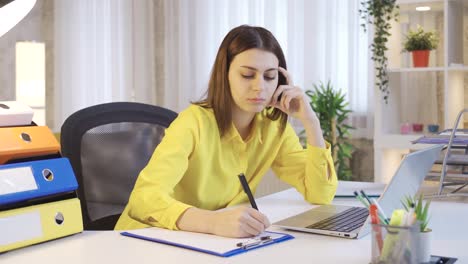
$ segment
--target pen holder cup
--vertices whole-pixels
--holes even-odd
[[[419,226],[415,224],[415,225],[409,227],[401,226],[392,226],[377,224],[372,224],[371,236],[372,252],[372,258],[371,263],[375,264],[392,263],[418,263],[418,238]]]

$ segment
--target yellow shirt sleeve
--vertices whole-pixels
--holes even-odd
[[[170,126],[167,130],[163,139],[156,149],[147,165],[141,172],[136,182],[132,192],[126,209],[123,214],[127,213],[131,218],[140,222],[153,226],[158,226],[176,230],[178,229],[176,223],[180,215],[191,206],[174,199],[173,194],[174,187],[177,185],[187,170],[189,157],[195,147],[197,138],[195,119],[190,112],[182,112]]]
[[[288,124],[284,132],[283,137],[282,144],[276,157],[272,165],[272,169],[280,179],[294,187],[302,194],[306,201],[316,204],[328,204],[333,200],[336,190],[338,182],[331,153],[330,143],[326,142],[326,149],[315,147],[308,144],[306,150],[301,146],[297,136],[292,127]]]

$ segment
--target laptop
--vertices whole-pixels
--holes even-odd
[[[364,207],[359,207],[339,205],[321,205],[305,212],[274,223],[272,224],[282,228],[312,233],[349,238],[360,238],[370,232],[370,219],[368,209]],[[382,195],[378,200],[379,204],[387,217],[390,217],[393,210],[402,208],[401,199],[406,196],[414,196],[417,192],[423,182],[425,177],[438,157],[444,145],[435,145],[406,155],[401,162],[398,169],[385,189]]]

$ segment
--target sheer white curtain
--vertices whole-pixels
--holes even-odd
[[[72,113],[87,106],[114,101],[137,101],[151,103],[155,102],[154,79],[155,74],[154,21],[154,2],[146,1],[116,0],[82,0],[78,1],[70,0],[60,0],[54,2],[55,34],[54,43],[55,57],[54,61],[55,75],[55,120],[54,131],[59,131],[64,120]]]
[[[242,24],[263,26],[270,30],[277,37],[285,52],[289,70],[292,74],[295,83],[304,89],[313,89],[313,84],[330,80],[336,89],[341,89],[346,93],[351,107],[355,112],[351,122],[360,129],[357,135],[362,136],[372,135],[372,129],[368,124],[372,118],[367,118],[369,113],[367,68],[368,60],[367,36],[359,26],[359,0],[346,1],[334,0],[318,0],[314,1],[300,0],[290,1],[278,0],[274,1],[270,0],[249,1],[207,0],[188,1],[184,0],[174,0],[165,2],[166,61],[165,101],[169,108],[179,111],[188,106],[190,101],[201,98],[206,89],[211,68],[217,49],[226,33],[232,28]]]
[[[330,80],[336,89],[341,89],[346,93],[352,109],[360,116],[368,116],[367,59],[367,37],[359,27],[359,0],[342,1],[338,0],[259,0],[255,1],[245,0],[153,0],[149,1],[131,0],[61,0],[55,2],[55,46],[56,125],[58,129],[66,117],[77,110],[90,105],[112,101],[137,101],[157,104],[180,112],[193,101],[201,98],[206,89],[211,68],[218,48],[223,38],[230,29],[242,24],[264,26],[276,36],[285,52],[288,66],[295,83],[305,90],[313,88],[313,84]],[[369,128],[364,120],[363,128]]]

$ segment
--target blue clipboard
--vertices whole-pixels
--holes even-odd
[[[265,231],[261,235],[254,238],[246,238],[242,239],[221,237],[213,235],[182,231],[176,231],[159,228],[147,228],[122,232],[121,235],[163,244],[201,252],[221,257],[228,257],[247,252],[255,249],[272,245],[278,243],[293,239],[292,235],[277,232]],[[223,247],[223,243],[228,246]]]

